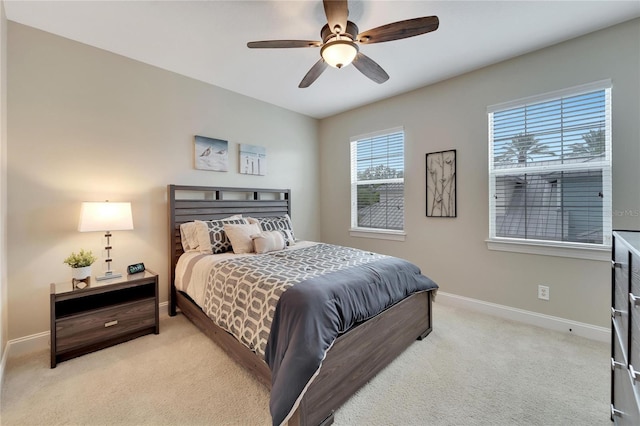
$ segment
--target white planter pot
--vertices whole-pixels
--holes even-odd
[[[75,268],[71,268],[72,270],[72,278],[78,280],[82,280],[86,278],[91,276],[91,266],[87,266],[85,267]]]

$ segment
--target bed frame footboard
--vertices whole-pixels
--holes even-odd
[[[293,417],[288,422],[289,426],[312,426],[332,424],[335,411],[359,389],[391,362],[415,341],[430,333],[432,329],[432,312],[431,291],[424,291],[413,295],[367,321],[358,325],[339,337],[328,352],[318,375],[309,387]],[[271,389],[271,373],[266,363],[227,332],[215,325],[197,305],[187,295],[177,292],[177,307],[188,318],[206,335],[223,349],[232,359],[251,372],[267,389]]]
[[[296,414],[289,425],[308,425],[331,424],[333,420],[333,413],[359,389],[390,363],[417,339],[427,334],[432,330],[431,299],[431,291],[424,291],[413,295],[373,318],[353,328],[338,338],[324,360],[319,374],[310,386],[302,400]]]

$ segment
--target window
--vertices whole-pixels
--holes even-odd
[[[579,248],[606,248],[610,246],[611,222],[611,83],[605,81],[488,108],[489,133],[490,240],[507,240]]]
[[[400,234],[404,229],[404,130],[399,128],[357,137],[351,139],[351,223],[352,231],[369,231],[392,234],[396,233]]]

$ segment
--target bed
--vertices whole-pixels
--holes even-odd
[[[421,340],[432,331],[432,297],[438,286],[427,286],[420,282],[420,287],[374,316],[355,323],[339,333],[327,348],[319,366],[296,400],[287,416],[276,415],[271,405],[274,424],[281,424],[280,420],[287,420],[289,425],[327,425],[332,423],[334,413],[345,401],[417,339]],[[272,404],[284,388],[281,382],[289,370],[283,362],[282,369],[275,368],[273,373],[267,362],[274,366],[273,358],[276,333],[271,333],[267,347],[268,361],[258,355],[259,350],[251,349],[228,331],[214,323],[207,314],[182,287],[182,277],[178,276],[179,286],[176,286],[176,269],[184,252],[180,225],[198,220],[210,220],[226,218],[238,214],[248,217],[268,219],[291,214],[291,191],[286,189],[236,188],[168,185],[170,248],[170,294],[169,315],[175,315],[178,309],[232,358],[247,369],[272,392]],[[322,249],[339,250],[335,247],[313,242],[310,249],[305,246],[283,250],[287,256],[303,258],[306,251]],[[384,256],[382,264],[401,260]],[[279,324],[282,320],[276,314],[273,329]],[[304,281],[291,289],[303,288]],[[294,290],[283,293],[282,297],[293,294]],[[343,248],[348,255],[353,249]]]

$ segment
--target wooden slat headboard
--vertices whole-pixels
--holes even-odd
[[[222,218],[237,214],[254,217],[280,216],[286,214],[291,215],[291,193],[289,189],[242,188],[172,185],[168,185],[169,226],[170,304],[170,313],[175,314],[175,267],[178,259],[183,252],[180,233],[180,224],[196,220],[209,220]]]

